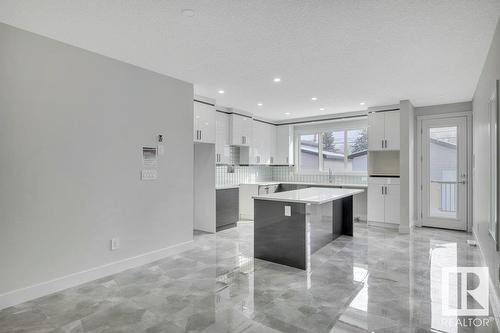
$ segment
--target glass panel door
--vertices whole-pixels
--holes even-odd
[[[449,117],[451,118],[428,119],[422,120],[421,127],[421,215],[422,225],[442,228],[466,230],[468,181],[467,162],[467,133],[466,129],[467,119],[463,117]]]

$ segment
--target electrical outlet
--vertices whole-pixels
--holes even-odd
[[[285,206],[285,216],[291,216],[291,206]]]
[[[119,249],[120,244],[120,240],[119,237],[115,237],[113,238],[112,238],[110,242],[111,246],[111,250],[113,250],[111,251]]]

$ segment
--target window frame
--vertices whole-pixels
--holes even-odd
[[[325,132],[339,132],[343,131],[344,135],[344,165],[343,170],[336,170],[332,169],[332,173],[339,175],[367,175],[368,171],[352,171],[347,170],[349,150],[348,135],[348,131],[359,130],[368,130],[368,126],[356,125],[352,125],[348,126],[342,127],[333,126],[330,128],[323,126],[317,129],[303,130],[297,130],[294,135],[294,139],[295,173],[304,175],[321,174],[328,174],[329,170],[324,168],[323,145],[323,137]],[[318,135],[318,161],[319,165],[318,169],[301,169],[300,138],[303,135]]]

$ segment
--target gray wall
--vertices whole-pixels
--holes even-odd
[[[194,220],[193,224],[194,229],[212,233],[216,233],[216,194],[215,190],[216,186],[215,157],[215,145],[206,143],[195,143],[194,146],[194,207]]]
[[[486,262],[490,269],[490,274],[498,293],[500,293],[500,287],[498,274],[500,263],[500,253],[496,252],[494,242],[488,231],[490,204],[490,160],[489,156],[490,148],[490,141],[488,132],[489,118],[488,103],[492,93],[495,81],[500,78],[500,22],[497,26],[490,49],[473,97],[473,115],[474,119],[473,132],[473,149],[475,156],[475,160],[473,172],[474,181],[473,214],[474,231],[478,238],[482,250],[485,256]]]
[[[400,199],[400,232],[408,232],[413,225],[416,219],[415,194],[416,179],[415,178],[415,109],[408,99],[400,102],[400,190],[401,194]]]
[[[192,240],[193,218],[193,145],[192,140],[193,88],[190,84],[5,25],[0,24],[0,267],[0,294],[13,290],[183,242]],[[166,136],[165,151],[159,162],[159,179],[155,181],[140,181],[141,146],[155,143],[156,135],[162,133]],[[110,238],[120,236],[121,249],[110,252]]]

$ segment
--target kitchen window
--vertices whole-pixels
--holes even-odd
[[[305,171],[315,171],[319,170],[319,134],[306,134],[299,136],[300,146],[299,155],[300,166],[300,170]]]
[[[301,133],[296,137],[299,142],[298,161],[298,172],[303,173],[313,173],[333,171],[339,173],[345,172],[350,173],[367,173],[367,158],[368,146],[367,127],[357,128],[324,130],[313,133]]]

